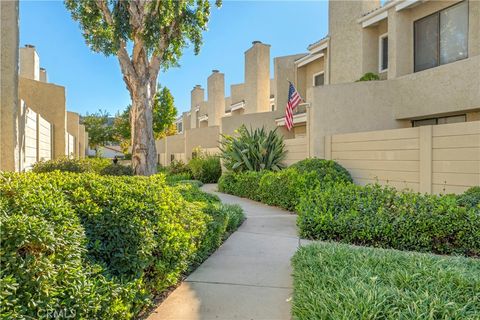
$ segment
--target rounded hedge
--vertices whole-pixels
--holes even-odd
[[[353,182],[352,178],[350,174],[346,169],[336,162],[332,160],[328,160],[316,158],[309,158],[298,162],[289,167],[296,169],[300,173],[316,172],[318,180],[322,181],[345,182]]]

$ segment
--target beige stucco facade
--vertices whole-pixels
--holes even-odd
[[[18,44],[19,35],[18,20],[18,1],[1,1],[1,7],[1,86],[0,167],[1,171],[18,171],[29,170],[36,161],[62,157],[66,155],[68,132],[74,137],[73,152],[76,157],[85,156],[85,149],[88,143],[85,127],[80,125],[79,114],[67,112],[65,88],[56,84],[48,83],[47,71],[40,67],[40,58],[34,46],[29,44],[19,49]]]
[[[466,58],[417,72],[414,69],[414,22],[462,1],[448,1],[392,0],[382,4],[376,0],[329,0],[329,32],[327,36],[307,47],[308,53],[274,58],[274,78],[270,80],[270,46],[255,41],[245,53],[245,83],[230,84],[230,97],[225,97],[225,111],[221,117],[219,134],[231,135],[243,124],[253,128],[277,129],[285,138],[289,164],[309,156],[338,159],[355,174],[359,183],[373,181],[375,176],[385,177],[383,182],[395,181],[397,187],[406,186],[416,191],[440,193],[440,179],[445,179],[448,191],[460,192],[477,181],[480,165],[478,135],[480,123],[480,1],[468,1],[468,54]],[[290,132],[283,126],[289,81],[293,82],[304,101],[294,112],[294,128]],[[411,143],[417,143],[418,154],[425,158],[429,152],[437,155],[429,158],[413,173],[414,163],[407,162],[405,172],[395,171],[396,161],[420,161],[412,156]],[[382,131],[387,137],[407,135],[404,142],[381,142],[377,151],[368,149],[375,139],[382,136]],[[454,166],[449,160],[461,156],[473,155],[468,165],[469,171],[455,164],[458,175],[452,175],[447,171]],[[471,139],[468,152],[448,150],[461,144],[455,134]],[[357,82],[364,74],[371,72],[379,75],[380,81]],[[377,157],[385,157],[377,168],[365,163]],[[203,92],[199,103],[192,92],[192,107],[204,104]],[[334,151],[351,145],[354,149],[345,154]],[[434,128],[411,128],[436,122]],[[401,152],[394,151],[396,143],[400,143],[405,150]],[[184,146],[183,153],[187,161],[190,155]],[[462,122],[466,124],[441,124],[449,121]],[[402,175],[409,178],[406,184],[400,179]],[[439,141],[429,146],[427,141]],[[381,50],[386,42],[389,49]],[[366,167],[357,171],[356,165]],[[209,149],[214,138],[209,138]],[[216,112],[210,107],[208,114]],[[198,130],[197,137],[204,137]],[[201,138],[197,142],[204,144]]]

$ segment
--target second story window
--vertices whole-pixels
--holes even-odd
[[[414,25],[414,59],[415,57],[414,68],[415,72],[463,59],[468,57],[468,1],[464,1],[460,3],[440,11],[416,21]]]
[[[324,84],[324,72],[319,72],[321,73],[314,74],[313,77],[313,86],[323,86]]]
[[[388,67],[388,38],[387,34],[385,34],[380,36],[379,41],[379,72],[382,72],[387,71]]]

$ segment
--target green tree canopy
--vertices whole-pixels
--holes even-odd
[[[98,112],[91,114],[87,113],[84,117],[83,115],[81,122],[85,126],[85,130],[88,132],[89,142],[89,146],[97,151],[98,147],[106,144],[110,142],[114,141],[112,126],[109,123],[109,114],[105,111],[99,110]]]
[[[149,175],[156,172],[156,154],[153,130],[153,109],[154,97],[157,90],[157,82],[158,74],[161,68],[166,69],[177,64],[183,50],[187,45],[192,44],[197,54],[202,43],[202,32],[206,30],[210,14],[210,0],[154,0],[150,1],[142,0],[133,1],[117,0],[65,0],[65,5],[71,13],[73,19],[79,22],[87,44],[93,51],[102,53],[106,55],[116,55],[118,59],[124,80],[132,98],[131,116],[132,154],[132,165],[137,174]],[[215,5],[220,6],[221,1],[217,0]]]

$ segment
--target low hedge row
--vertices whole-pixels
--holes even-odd
[[[220,245],[221,241],[243,221],[243,213],[239,207],[222,205],[216,197],[203,194],[194,184],[179,184],[174,187],[167,186],[164,175],[148,177],[109,177],[88,173],[78,174],[57,172],[47,174],[0,174],[0,220],[2,227],[0,313],[1,318],[17,319],[22,318],[44,318],[57,314],[66,314],[73,318],[94,319],[133,319],[149,305],[153,295],[161,293],[177,282],[182,274],[203,260]]]
[[[351,183],[339,183],[327,188],[318,188],[308,191],[297,206],[298,218],[297,222],[302,237],[313,239],[332,240],[362,245],[373,246],[442,254],[460,254],[470,256],[480,256],[480,207],[478,193],[476,201],[472,191],[460,196],[450,195],[431,195],[402,191],[398,191],[391,187],[384,187],[377,185],[358,186]]]
[[[100,158],[71,159],[67,158],[60,158],[58,159],[44,161],[40,161],[34,164],[32,171],[36,173],[44,173],[56,171],[80,173],[97,173],[103,175],[119,176],[128,175],[133,175],[133,170],[130,166],[126,166],[118,164],[113,164],[110,159]]]
[[[250,171],[235,173],[228,173],[222,176],[219,181],[219,191],[258,201],[271,205],[278,206],[293,211],[296,207],[301,197],[309,190],[318,187],[322,188],[332,183],[339,182],[352,182],[349,172],[333,161],[313,158],[301,161],[287,169],[275,172],[271,171],[262,171],[260,172]]]
[[[327,243],[319,243],[300,248],[292,259],[294,285],[292,307],[292,318],[298,320],[336,319],[478,319],[480,315],[479,289],[480,285],[480,263],[475,259],[460,257],[449,257],[384,249],[355,247],[343,244]]]

